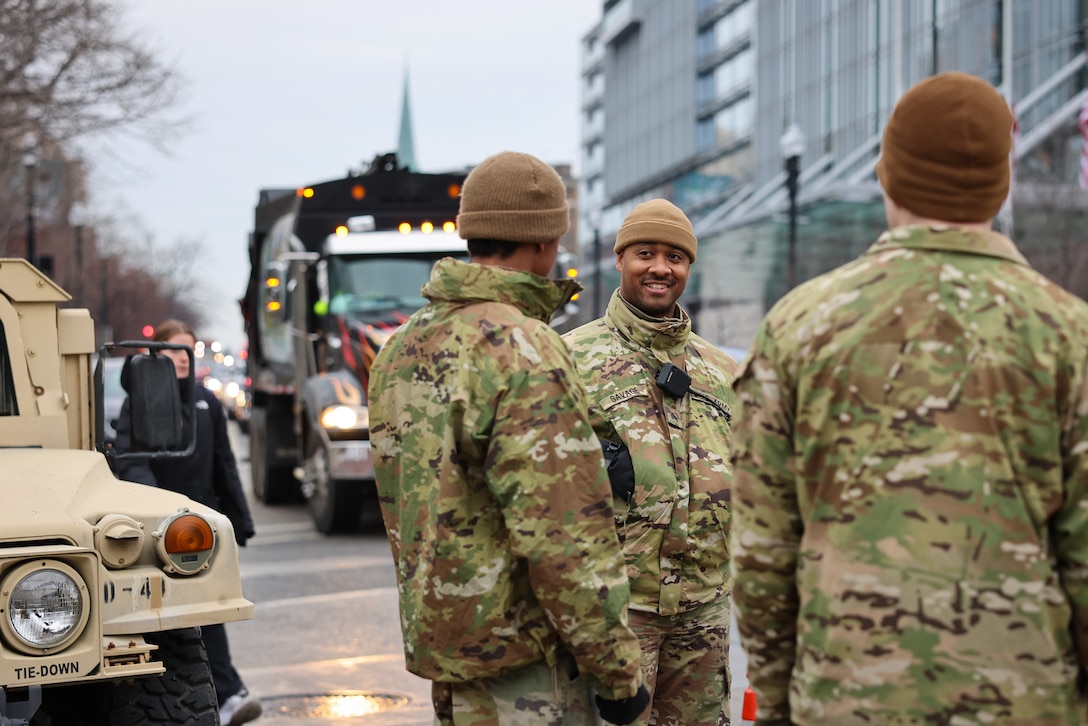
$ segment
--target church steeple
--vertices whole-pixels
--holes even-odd
[[[412,130],[408,74],[407,64],[405,66],[404,72],[402,104],[399,135],[396,154],[399,166],[413,172],[418,171],[416,163],[414,147],[414,138]]]

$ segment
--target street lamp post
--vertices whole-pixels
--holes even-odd
[[[82,303],[83,291],[83,241],[82,236],[83,228],[86,222],[87,213],[85,205],[80,201],[76,201],[70,206],[68,219],[69,225],[73,227],[75,240],[76,296]]]
[[[34,177],[38,161],[36,150],[36,139],[33,132],[27,132],[23,141],[24,154],[22,159],[26,174],[27,198],[27,218],[26,251],[28,260],[33,267],[38,267],[35,232],[34,206],[35,202],[34,187]]]
[[[112,327],[109,320],[109,305],[108,282],[110,270],[110,258],[107,256],[101,257],[100,278],[99,323],[101,327],[103,343],[112,339],[113,335]]]
[[[789,224],[787,274],[787,289],[793,289],[797,283],[796,242],[797,230],[797,202],[799,182],[800,160],[805,148],[805,137],[801,129],[796,123],[792,123],[787,129],[780,139],[780,148],[785,163],[786,183],[789,199]]]

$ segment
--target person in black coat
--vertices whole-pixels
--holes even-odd
[[[167,349],[161,352],[173,361],[178,375],[185,423],[187,427],[191,409],[195,408],[196,428],[196,444],[193,454],[182,458],[148,459],[114,459],[114,470],[118,478],[174,491],[225,514],[232,523],[237,543],[242,547],[255,533],[254,524],[243,489],[228,436],[226,412],[214,394],[202,385],[193,385],[189,377],[189,356],[184,350]],[[237,726],[257,718],[261,712],[261,702],[251,695],[232,664],[225,626],[218,624],[201,627],[220,707],[220,719],[223,726]],[[160,324],[152,337],[153,341],[180,344],[193,349],[196,343],[195,332],[186,324],[177,320],[167,320]],[[115,450],[119,453],[133,451],[129,402],[126,398],[117,421]]]

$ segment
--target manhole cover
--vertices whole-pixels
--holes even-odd
[[[403,707],[409,703],[409,699],[404,695],[371,693],[359,691],[345,691],[326,694],[292,695],[261,698],[263,708],[262,719],[291,718],[321,719],[326,718],[350,718],[388,711]]]

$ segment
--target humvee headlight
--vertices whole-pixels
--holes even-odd
[[[166,572],[184,575],[191,575],[209,567],[211,557],[215,547],[215,532],[208,520],[186,508],[182,509],[164,521],[156,531],[152,533],[158,555]]]
[[[320,418],[321,425],[326,429],[347,430],[362,428],[368,428],[369,424],[368,409],[364,406],[351,406],[337,405],[324,409]]]
[[[15,568],[6,575],[1,586],[4,597],[5,616],[0,623],[7,641],[18,650],[31,655],[60,650],[82,633],[88,619],[87,586],[83,579],[72,567],[58,560],[35,560]]]

